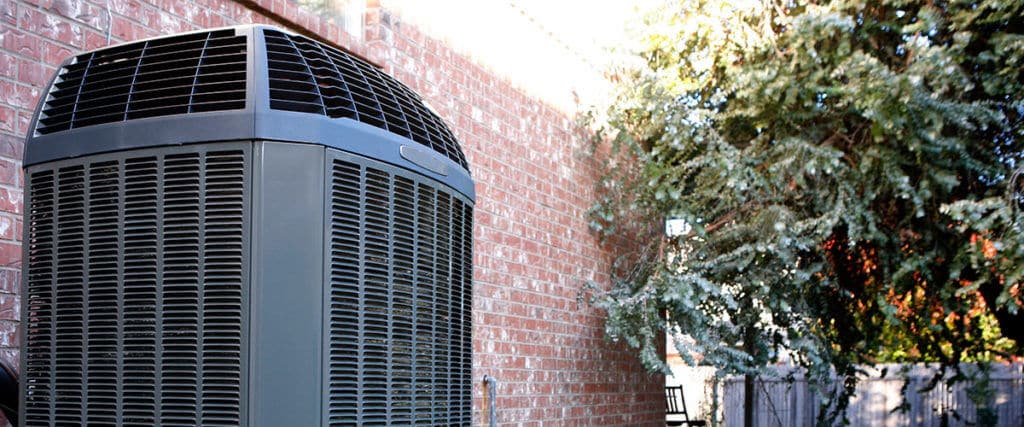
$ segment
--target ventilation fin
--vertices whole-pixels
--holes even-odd
[[[267,52],[270,92],[270,105],[272,109],[318,114],[334,117],[348,117],[410,139],[443,155],[468,170],[468,164],[456,139],[442,119],[428,109],[419,97],[406,86],[367,63],[346,53],[299,35],[292,35],[273,30],[264,30]]]
[[[201,112],[240,109],[245,108],[247,56],[245,36],[235,36],[233,29],[211,32],[196,33],[129,44],[84,54],[62,69],[42,110],[36,131],[41,135],[94,125],[150,117]]]

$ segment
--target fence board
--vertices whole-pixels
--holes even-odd
[[[961,382],[950,387],[942,380],[931,390],[923,390],[937,371],[932,367],[891,364],[866,369],[867,375],[860,378],[856,392],[846,413],[851,425],[896,427],[911,426],[936,427],[968,427],[976,422],[975,406],[968,397],[967,390],[969,384]],[[821,398],[800,375],[791,383],[784,379],[789,368],[780,367],[770,375],[761,378],[757,381],[755,400],[755,427],[814,426]],[[994,365],[990,377],[990,383],[995,393],[990,403],[999,415],[999,427],[1024,427],[1024,364]],[[743,426],[744,385],[742,377],[729,377],[720,383],[721,411],[716,418],[726,426]],[[695,368],[699,369],[676,377],[673,381],[694,392],[686,394],[691,408],[711,408],[709,391],[716,387],[714,376],[709,374],[708,368]],[[909,383],[905,398],[910,408],[906,411],[893,411],[905,399],[900,392],[905,380]],[[965,364],[962,369],[970,374],[976,368]],[[694,368],[680,368],[679,372]],[[885,368],[886,376],[880,376]]]

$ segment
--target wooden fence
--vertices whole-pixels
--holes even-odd
[[[914,426],[937,427],[964,427],[977,425],[975,405],[968,399],[967,390],[969,384],[961,382],[949,387],[942,380],[930,391],[923,391],[935,375],[936,369],[926,366],[882,365],[871,369],[860,380],[846,413],[847,418],[852,426],[878,426],[893,427]],[[792,382],[785,380],[786,369],[780,367],[775,373],[758,379],[755,386],[755,427],[814,426],[822,398],[809,387],[806,381],[798,377]],[[743,425],[744,382],[742,377],[731,377],[717,381],[709,368],[684,368],[669,382],[682,384],[687,390],[688,403],[701,418],[729,427]],[[1024,425],[1024,364],[994,365],[990,375],[990,387],[995,391],[988,403],[998,414],[998,426],[1020,427]],[[903,403],[908,405],[905,411],[893,411]],[[900,391],[907,382],[906,397]],[[964,370],[972,370],[974,366],[965,366]]]

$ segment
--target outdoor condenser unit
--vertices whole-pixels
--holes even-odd
[[[162,426],[470,425],[471,419],[471,306],[473,187],[465,156],[448,127],[410,89],[358,58],[313,40],[270,27],[248,26],[175,35],[86,52],[65,62],[42,99],[26,142],[21,425]]]

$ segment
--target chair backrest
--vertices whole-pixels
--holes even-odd
[[[667,421],[667,426],[679,426],[681,425],[701,427],[708,425],[705,420],[691,420],[686,407],[682,386],[666,386],[666,416],[681,416],[682,420],[675,418]]]
[[[684,418],[688,420],[688,414],[686,409],[682,386],[665,386],[667,408],[666,409],[666,415],[683,415]]]
[[[677,395],[681,393],[681,387],[667,386],[665,387],[666,399],[666,414],[671,415],[679,413],[679,405],[677,399]]]

